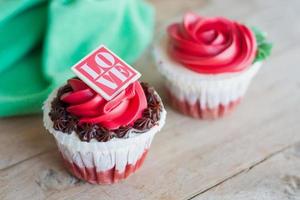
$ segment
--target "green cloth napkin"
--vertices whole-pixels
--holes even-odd
[[[91,51],[96,48],[101,44],[105,45],[126,61],[130,63],[134,62],[141,54],[147,46],[152,38],[154,20],[153,9],[142,0],[0,0],[0,116],[8,116],[40,112],[42,104],[51,90],[65,82],[67,78],[74,76],[69,68]]]

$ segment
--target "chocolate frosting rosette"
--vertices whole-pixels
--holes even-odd
[[[161,129],[165,122],[166,114],[162,101],[154,88],[143,82],[135,81],[111,99],[107,100],[101,95],[79,78],[75,77],[68,80],[66,84],[52,92],[44,104],[44,125],[49,132],[54,136],[60,152],[69,171],[76,177],[94,184],[110,184],[126,178],[141,166],[146,156],[153,138],[156,133]]]
[[[244,95],[250,82],[259,69],[263,61],[269,56],[272,45],[266,41],[266,35],[256,29],[251,29],[244,25],[235,21],[222,17],[206,18],[193,13],[187,13],[184,17],[182,23],[174,23],[168,26],[166,33],[159,40],[155,46],[154,51],[154,56],[159,70],[166,79],[166,88],[173,106],[184,114],[197,118],[206,119],[213,119],[221,117],[232,110],[240,101]]]

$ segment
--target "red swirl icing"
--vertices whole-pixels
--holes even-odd
[[[168,27],[168,31],[170,40],[169,51],[171,57],[193,71],[200,73],[215,74],[227,72],[237,72],[243,70],[252,64],[256,55],[257,48],[255,36],[251,30],[244,25],[238,23],[222,17],[210,18],[204,18],[192,13],[189,13],[185,15],[182,23],[174,23]]]
[[[68,82],[74,91],[68,92],[61,96],[62,101],[68,104],[67,111],[72,114],[79,118],[79,123],[100,124],[110,130],[119,128],[121,126],[132,124],[139,118],[142,116],[142,113],[147,106],[147,101],[143,90],[139,82],[137,81],[132,84],[111,100],[107,101],[101,96],[93,90],[82,81],[78,79],[69,79]]]

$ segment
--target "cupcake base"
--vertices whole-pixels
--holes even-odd
[[[176,97],[176,95],[173,95],[171,91],[167,89],[166,88],[168,98],[171,103],[172,107],[181,113],[191,117],[200,119],[209,120],[217,119],[225,116],[231,113],[240,102],[242,98],[239,98],[235,100],[230,102],[226,105],[224,105],[220,104],[213,108],[206,108],[204,109],[200,107],[201,103],[197,101],[196,102],[192,104],[187,100],[185,99],[181,100]]]
[[[62,156],[63,159],[66,167],[74,176],[80,179],[88,182],[92,184],[111,184],[116,183],[126,178],[140,168],[144,162],[145,159],[148,152],[147,148],[142,155],[137,161],[135,164],[127,164],[124,170],[124,171],[121,172],[114,167],[105,171],[97,171],[96,167],[80,167],[76,164],[70,161]]]

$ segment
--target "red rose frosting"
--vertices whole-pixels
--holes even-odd
[[[176,23],[169,26],[168,30],[170,41],[169,51],[172,58],[181,63],[186,67],[196,72],[201,73],[215,74],[227,72],[235,72],[243,70],[252,64],[256,54],[257,48],[255,36],[250,29],[245,26],[234,21],[219,17],[213,18],[206,18],[195,15],[197,14],[187,13],[184,18],[183,23]]]
[[[116,129],[122,126],[133,124],[136,120],[142,116],[142,113],[147,106],[147,101],[143,90],[139,82],[137,81],[132,84],[111,100],[107,101],[101,96],[93,90],[82,81],[78,79],[70,79],[68,82],[74,91],[68,92],[61,96],[62,101],[68,104],[67,111],[72,114],[79,118],[79,123],[100,124],[108,129]]]

